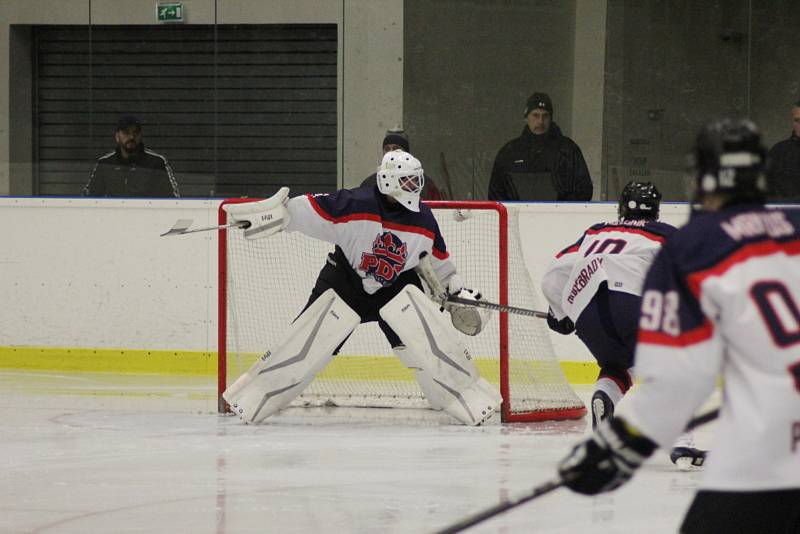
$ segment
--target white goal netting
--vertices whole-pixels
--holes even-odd
[[[240,231],[231,231],[220,238],[220,389],[231,383],[280,338],[288,325],[303,307],[333,245],[309,238],[299,233],[280,233],[265,240],[245,241]],[[530,317],[492,312],[490,324],[477,336],[471,337],[455,332],[468,347],[484,377],[504,392],[503,420],[510,421],[575,418],[583,415],[585,408],[567,382],[553,351],[545,321]],[[538,301],[523,261],[516,209],[492,202],[431,202],[449,252],[467,286],[479,290],[487,301],[538,310],[547,309]],[[426,409],[427,404],[410,370],[400,363],[375,322],[358,326],[331,363],[292,405],[297,406],[335,406]]]

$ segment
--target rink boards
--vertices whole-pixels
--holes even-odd
[[[193,219],[195,227],[215,225],[219,200],[199,199],[146,200],[142,199],[1,198],[0,221],[7,229],[0,252],[0,264],[4,279],[0,320],[6,327],[0,331],[0,368],[200,375],[216,373],[217,284],[217,240],[216,231],[165,238],[158,237],[180,219]],[[576,240],[591,223],[615,217],[615,203],[518,204],[524,259],[533,280],[537,281],[553,254]],[[591,382],[596,371],[592,358],[576,338],[552,335],[553,345],[570,382]],[[663,220],[681,225],[688,212],[685,204],[663,205]],[[382,371],[407,375],[393,360]],[[341,372],[349,362],[343,357],[328,372]]]

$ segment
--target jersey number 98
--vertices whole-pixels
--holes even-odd
[[[669,291],[665,293],[655,290],[648,290],[643,294],[640,322],[639,327],[644,330],[655,331],[662,331],[669,335],[676,336],[680,334],[680,327],[678,315],[679,301],[677,292],[673,291]]]

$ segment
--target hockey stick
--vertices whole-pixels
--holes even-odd
[[[541,318],[547,318],[548,314],[544,312],[489,302],[482,300],[465,299],[454,295],[449,295],[436,274],[432,266],[430,258],[427,252],[422,252],[416,270],[431,290],[434,295],[434,300],[440,304],[450,303],[483,308],[503,312]]]
[[[466,518],[443,529],[436,531],[436,534],[455,534],[463,531],[484,521],[509,510],[553,491],[563,486],[564,482],[560,477],[553,479],[534,488],[527,493],[514,497]]]
[[[223,225],[199,228],[193,229],[189,229],[194,220],[181,219],[176,222],[170,230],[160,235],[161,237],[199,232],[218,230],[229,228],[240,228],[244,229],[249,227],[250,223],[247,221],[240,221]]]
[[[435,534],[455,534],[463,531],[484,521],[553,491],[565,485],[565,481],[560,478],[555,478],[536,487],[526,493],[502,502],[475,514],[436,532]],[[687,432],[716,419],[719,415],[719,407],[706,413],[693,418],[687,425],[685,429]]]
[[[497,311],[540,318],[547,318],[548,313],[540,311],[488,302],[483,300],[476,300],[466,299],[456,296],[451,295],[446,298],[446,302],[463,305],[484,308]]]

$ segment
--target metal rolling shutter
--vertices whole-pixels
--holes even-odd
[[[133,114],[142,119],[145,146],[165,156],[174,168],[182,197],[269,195],[282,185],[290,185],[293,193],[333,191],[337,184],[337,29],[335,24],[221,26],[209,26],[48,26],[35,29],[35,154],[39,195],[79,195],[97,157],[114,149],[113,128],[120,115]]]

